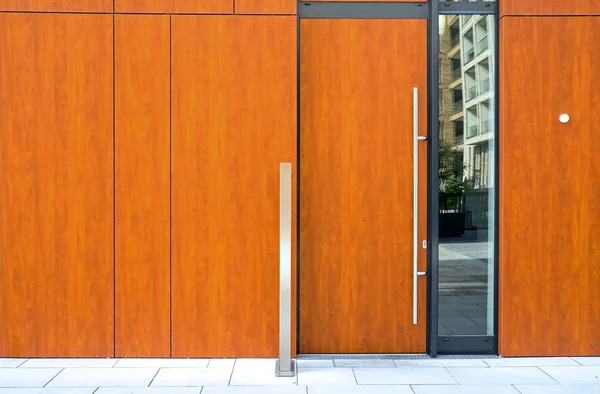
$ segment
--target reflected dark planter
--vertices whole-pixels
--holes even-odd
[[[439,218],[439,237],[442,238],[456,237],[460,237],[464,234],[465,230],[465,213],[440,213]]]

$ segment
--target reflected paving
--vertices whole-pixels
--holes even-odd
[[[488,250],[491,244],[486,241],[471,241],[463,237],[440,240],[439,255],[439,335],[487,335],[488,271]]]

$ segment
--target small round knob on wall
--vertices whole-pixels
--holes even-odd
[[[564,124],[569,122],[570,118],[571,117],[567,114],[561,114],[559,117],[559,121]]]

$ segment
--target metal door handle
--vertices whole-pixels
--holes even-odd
[[[419,150],[418,141],[428,140],[426,136],[419,136],[419,88],[413,88],[413,104],[414,110],[413,114],[414,150],[413,158],[414,160],[414,178],[413,183],[414,187],[413,194],[413,276],[413,324],[418,324],[418,277],[426,275],[426,272],[422,272],[418,271],[418,238],[419,200]]]

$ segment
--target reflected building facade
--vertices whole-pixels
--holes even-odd
[[[440,203],[440,238],[439,335],[493,335],[494,319],[494,219],[495,103],[495,46],[495,24],[493,15],[449,15],[440,17],[440,175],[439,193]]]

